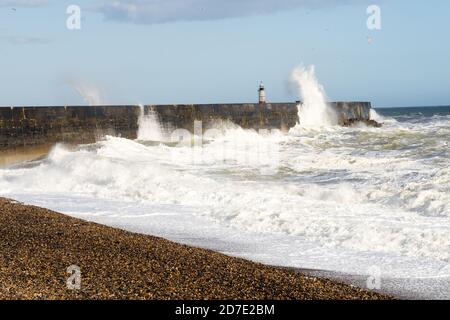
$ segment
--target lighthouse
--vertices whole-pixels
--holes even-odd
[[[259,104],[265,104],[266,102],[266,97],[264,84],[261,82],[258,90],[259,94]]]

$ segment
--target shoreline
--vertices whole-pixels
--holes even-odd
[[[133,233],[74,218],[42,208],[22,204],[12,200],[0,198],[0,228],[2,235],[0,239],[0,299],[109,299],[220,300],[320,300],[358,300],[391,299],[386,295],[368,291],[332,280],[308,275],[302,271],[268,266],[238,258],[231,257],[212,251],[179,244],[161,238]],[[79,266],[81,271],[81,290],[68,290],[66,283],[68,277],[67,268],[73,265]]]

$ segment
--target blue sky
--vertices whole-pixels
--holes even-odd
[[[247,102],[257,101],[257,81],[265,81],[269,101],[293,101],[299,97],[288,85],[289,73],[298,64],[315,65],[318,78],[325,88],[330,100],[370,100],[376,106],[450,105],[450,2],[445,0],[417,1],[391,0],[370,1],[296,0],[137,0],[93,1],[0,0],[0,106],[85,104],[74,87],[90,92],[98,91],[102,102],[116,104]],[[66,7],[71,4],[80,5],[82,12],[82,30],[69,31],[66,27]],[[366,26],[367,15],[366,10],[369,3],[381,7],[382,30],[369,30]]]

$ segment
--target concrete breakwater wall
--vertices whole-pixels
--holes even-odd
[[[170,105],[148,105],[143,107],[130,105],[124,106],[92,106],[42,107],[0,107],[0,150],[4,150],[62,142],[71,144],[90,143],[97,141],[106,135],[113,135],[131,139],[137,138],[138,122],[143,109],[145,115],[152,111],[157,115],[162,125],[175,129],[182,128],[193,132],[195,120],[203,121],[203,129],[218,120],[228,120],[244,128],[253,129],[275,129],[287,130],[299,123],[297,103],[268,103],[266,104],[226,104]],[[369,121],[371,104],[367,102],[335,102],[330,104],[340,113],[340,124],[348,125],[356,121]]]

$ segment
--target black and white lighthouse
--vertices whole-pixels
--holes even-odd
[[[259,104],[265,104],[266,102],[266,97],[264,84],[261,82],[258,90],[259,94]]]

